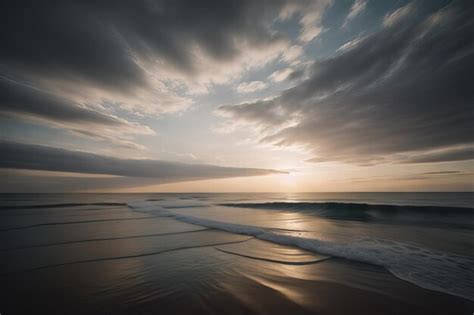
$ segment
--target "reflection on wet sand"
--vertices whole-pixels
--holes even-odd
[[[141,220],[112,220],[116,218],[140,218],[147,215],[127,208],[107,208],[97,221],[97,211],[78,207],[64,211],[80,214],[81,220],[98,222],[59,224],[29,228],[29,234],[19,230],[0,231],[2,256],[0,280],[2,284],[1,289],[0,312],[7,314],[30,314],[39,311],[50,314],[148,314],[158,312],[162,314],[435,314],[447,314],[472,314],[474,303],[445,294],[427,290],[396,278],[382,267],[327,256],[245,235],[236,234],[187,223],[168,217],[157,217]],[[354,222],[329,221],[302,213],[245,209],[230,211],[224,207],[189,207],[180,209],[172,208],[173,212],[225,222],[268,229],[272,233],[320,239],[334,239],[371,230],[381,234],[384,228],[374,224],[370,228]],[[42,215],[29,214],[30,208],[21,211],[14,221],[4,222],[4,227],[59,222],[79,221],[76,216],[65,219],[65,213],[41,208]]]

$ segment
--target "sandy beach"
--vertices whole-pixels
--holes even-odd
[[[2,298],[0,304],[2,314],[29,314],[41,311],[50,314],[148,314],[156,312],[163,314],[401,314],[472,314],[474,302],[447,294],[425,289],[397,278],[383,267],[312,252],[263,240],[250,236],[187,223],[172,218],[134,211],[125,205],[67,205],[67,206],[2,210],[1,247],[2,259],[1,264]]]

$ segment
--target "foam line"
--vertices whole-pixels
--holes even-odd
[[[12,272],[0,274],[3,275],[10,275],[16,273],[21,273],[31,271],[36,271],[45,269],[71,265],[87,263],[106,261],[116,260],[137,258],[149,256],[157,255],[165,253],[177,251],[197,248],[210,247],[222,245],[227,245],[231,244],[244,243],[254,238],[252,237],[240,241],[226,242],[216,243],[201,245],[189,246],[185,246],[177,248],[167,249],[164,250],[145,253],[133,255],[129,255],[108,257],[102,258],[83,260],[69,262],[57,264],[47,265],[35,268],[24,270],[20,270]]]
[[[28,205],[5,206],[0,206],[0,210],[9,209],[22,209],[43,208],[59,208],[68,207],[89,206],[127,206],[127,204],[125,203],[109,202],[102,202],[100,203],[66,203],[50,204]]]
[[[158,216],[147,216],[149,217],[131,218],[125,218],[107,219],[91,220],[75,221],[57,222],[43,223],[25,226],[16,227],[0,229],[0,232],[5,232],[14,230],[18,230],[27,229],[45,226],[61,225],[78,224],[92,223],[101,222],[120,221],[135,220],[139,220],[155,218]]]
[[[81,240],[62,242],[43,244],[34,245],[17,247],[11,248],[0,249],[0,251],[8,251],[28,249],[32,248],[45,247],[55,246],[60,245],[64,245],[82,243],[101,241],[121,240],[126,239],[144,238],[151,237],[155,237],[172,235],[192,233],[210,230],[209,228],[203,228],[197,230],[178,232],[163,233],[151,234],[139,235],[119,237],[99,238]]]
[[[18,213],[0,213],[0,217],[8,217],[29,216],[41,216],[50,215],[55,216],[53,215],[64,216],[76,216],[99,215],[104,215],[122,213],[129,212],[129,209],[123,208],[106,208],[102,209],[82,209],[66,210],[51,212],[43,213],[45,212],[30,212],[24,213],[26,212]],[[88,213],[94,211],[102,211],[98,213]]]
[[[320,259],[310,260],[312,261],[293,262],[278,260],[259,257],[252,256],[234,252],[215,247],[216,250],[229,254],[238,256],[251,259],[269,262],[282,264],[291,265],[306,265],[318,263],[326,260],[331,258],[333,257],[328,257]]]

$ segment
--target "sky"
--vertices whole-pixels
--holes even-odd
[[[282,192],[341,191],[474,191],[474,79],[474,1],[415,0],[411,1],[341,0],[198,0],[66,1],[59,2],[17,1],[4,4],[1,11],[0,99],[0,192]]]

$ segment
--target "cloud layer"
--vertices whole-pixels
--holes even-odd
[[[0,31],[0,39],[2,43],[0,73],[0,113],[12,118],[38,123],[69,131],[98,140],[102,139],[123,145],[130,145],[134,134],[151,134],[151,129],[139,126],[130,119],[134,116],[154,116],[186,110],[193,104],[193,94],[207,92],[213,85],[228,83],[254,67],[260,67],[280,57],[291,60],[298,51],[287,34],[274,28],[274,22],[296,17],[301,26],[301,36],[307,39],[316,35],[313,28],[319,28],[321,17],[331,2],[327,0],[217,1],[165,0],[109,1],[67,1],[40,3],[33,1],[11,3],[1,8],[0,16],[4,25]],[[292,54],[281,55],[290,50]]]
[[[0,168],[36,170],[91,174],[112,175],[130,177],[148,178],[171,181],[193,180],[200,179],[264,175],[281,173],[275,170],[248,168],[225,167],[203,164],[190,164],[148,159],[124,159],[94,154],[87,152],[69,150],[47,146],[34,145],[2,141],[0,145]]]
[[[472,159],[474,138],[472,105],[474,101],[471,78],[474,70],[474,26],[472,22],[474,7],[470,1],[457,1],[436,12],[423,16],[417,16],[414,4],[409,4],[388,15],[378,31],[347,45],[334,56],[314,63],[309,70],[309,78],[273,99],[237,105],[220,106],[219,112],[230,119],[256,125],[265,132],[261,141],[283,146],[297,144],[306,146],[314,155],[312,162],[338,161],[364,165],[381,163],[412,162],[426,163]],[[277,130],[269,135],[267,130]],[[294,122],[288,126],[284,126],[290,121]]]

